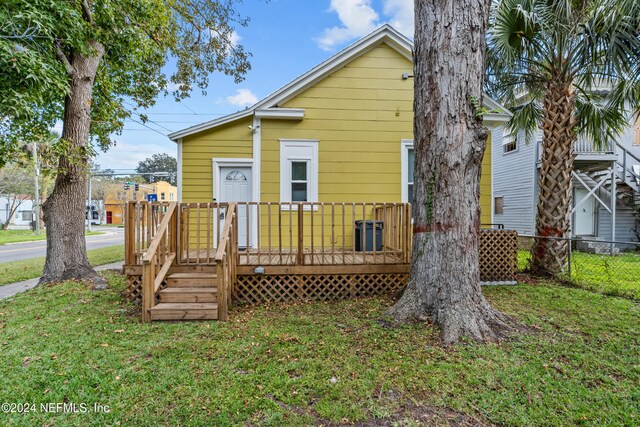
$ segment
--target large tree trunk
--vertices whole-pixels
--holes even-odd
[[[546,85],[546,91],[543,101],[543,144],[542,161],[540,173],[536,220],[536,235],[543,237],[536,240],[531,265],[532,272],[542,275],[554,275],[561,272],[566,265],[568,244],[566,240],[553,239],[544,237],[566,237],[569,229],[570,207],[572,203],[572,176],[574,157],[572,146],[576,138],[574,116],[574,100],[575,96],[572,92],[570,83],[555,79]]]
[[[415,153],[414,194],[414,227],[413,250],[409,284],[398,302],[390,309],[389,314],[399,322],[429,316],[440,326],[444,343],[454,343],[465,337],[477,340],[496,340],[511,328],[511,319],[494,310],[482,295],[479,282],[478,250],[480,218],[479,196],[481,168],[488,132],[483,126],[480,111],[484,73],[485,37],[490,1],[460,1],[417,0],[414,63],[415,84],[414,121]],[[428,211],[427,199],[432,199],[432,209]]]
[[[90,47],[94,50],[92,55],[86,57],[76,52],[70,62],[70,93],[65,100],[62,139],[70,144],[68,153],[59,158],[59,169],[53,191],[43,205],[43,217],[47,231],[47,252],[43,275],[39,283],[61,281],[70,279],[91,280],[98,284],[103,283],[89,263],[87,256],[84,232],[86,205],[86,177],[89,153],[87,149],[91,120],[90,110],[93,84],[104,50],[103,45],[93,42]]]

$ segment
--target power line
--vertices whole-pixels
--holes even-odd
[[[156,129],[152,128],[144,123],[131,118],[128,118],[131,120],[138,124],[139,124],[150,130],[155,132],[165,137],[167,137],[167,134],[165,134]],[[170,129],[169,131],[171,132]]]

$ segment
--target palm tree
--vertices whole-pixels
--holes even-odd
[[[511,132],[523,129],[529,141],[539,127],[542,131],[542,152],[536,220],[536,235],[563,237],[568,233],[572,192],[573,144],[579,136],[589,139],[597,149],[603,147],[620,133],[626,122],[627,108],[637,111],[640,104],[640,2],[634,0],[494,0],[487,37],[488,58],[487,65],[487,90],[513,108],[513,117],[507,128]],[[566,265],[567,240],[539,239],[536,244],[531,265],[532,270],[540,274],[556,274]]]

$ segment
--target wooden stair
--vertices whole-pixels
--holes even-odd
[[[159,292],[159,303],[150,310],[151,321],[164,320],[218,320],[217,287],[217,279],[215,274],[207,273],[174,273],[166,277],[167,287]]]

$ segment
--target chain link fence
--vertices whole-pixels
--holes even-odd
[[[531,264],[533,257],[551,246],[561,249],[555,256],[559,269],[556,279],[580,287],[611,295],[615,295],[640,300],[640,242],[605,241],[601,240],[579,238],[531,237],[520,237],[518,255],[518,271],[523,272],[531,272]]]

